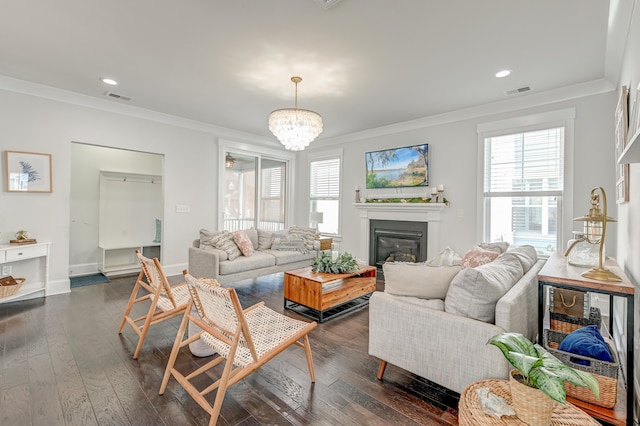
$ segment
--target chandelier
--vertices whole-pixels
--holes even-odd
[[[312,141],[316,139],[323,129],[322,117],[317,113],[313,111],[297,108],[297,85],[302,81],[301,77],[294,76],[290,79],[295,85],[295,107],[275,110],[269,115],[269,130],[273,133],[286,149],[294,151],[304,150]]]

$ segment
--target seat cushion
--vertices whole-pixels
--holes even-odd
[[[268,250],[263,251],[275,258],[275,265],[283,265],[297,262],[309,259],[309,260],[315,257],[315,252],[302,253],[298,251],[274,250]]]
[[[241,256],[233,260],[224,261],[219,263],[220,271],[220,275],[225,275],[273,266],[275,265],[275,258],[267,253],[255,251],[251,257]]]

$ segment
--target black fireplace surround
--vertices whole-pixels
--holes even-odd
[[[386,261],[423,262],[427,259],[427,222],[402,221],[384,220],[370,220],[369,237],[370,235],[369,263],[380,268]]]

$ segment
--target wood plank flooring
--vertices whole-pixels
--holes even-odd
[[[0,305],[0,425],[207,425],[209,417],[182,389],[172,377],[164,396],[157,395],[180,318],[175,318],[151,328],[138,360],[131,359],[137,341],[135,333],[127,326],[121,336],[116,333],[135,279],[130,276],[114,279],[109,283],[76,288],[69,294]],[[252,375],[230,388],[223,403],[218,425],[457,425],[458,395],[391,365],[387,367],[383,382],[376,379],[378,360],[368,356],[368,307],[318,325],[310,336],[317,382],[310,384],[304,353],[301,348],[290,348]],[[283,274],[273,275],[234,283],[244,308],[262,300],[271,308],[295,317],[295,313],[283,310]],[[194,357],[186,350],[178,359],[177,365],[202,365],[207,359]],[[171,282],[178,282],[182,277],[170,277]]]

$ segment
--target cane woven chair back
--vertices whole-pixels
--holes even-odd
[[[211,414],[210,425],[216,424],[226,389],[256,370],[285,349],[293,345],[304,348],[311,380],[315,381],[311,351],[308,334],[318,325],[314,322],[309,323],[285,316],[266,307],[263,302],[243,310],[234,288],[223,288],[214,280],[195,278],[184,271],[185,278],[193,303],[194,310],[186,310],[168,363],[159,394],[164,394],[169,378],[173,375],[177,381],[194,399],[204,409]],[[174,367],[180,349],[199,338],[217,352],[213,360],[191,373],[183,374]],[[224,366],[221,378],[203,390],[199,390],[189,381],[223,362]],[[202,331],[184,340],[184,334],[189,320],[199,326]],[[209,404],[203,396],[217,389],[214,405]]]
[[[182,315],[191,299],[186,283],[171,286],[158,259],[150,259],[142,255],[139,250],[135,251],[141,266],[141,269],[133,289],[119,328],[118,333],[122,334],[125,324],[129,324],[138,336],[138,342],[132,358],[137,359],[149,329],[153,325],[177,316]],[[130,316],[135,305],[141,303],[149,303],[150,300],[150,306],[145,306],[146,314],[136,317]]]

